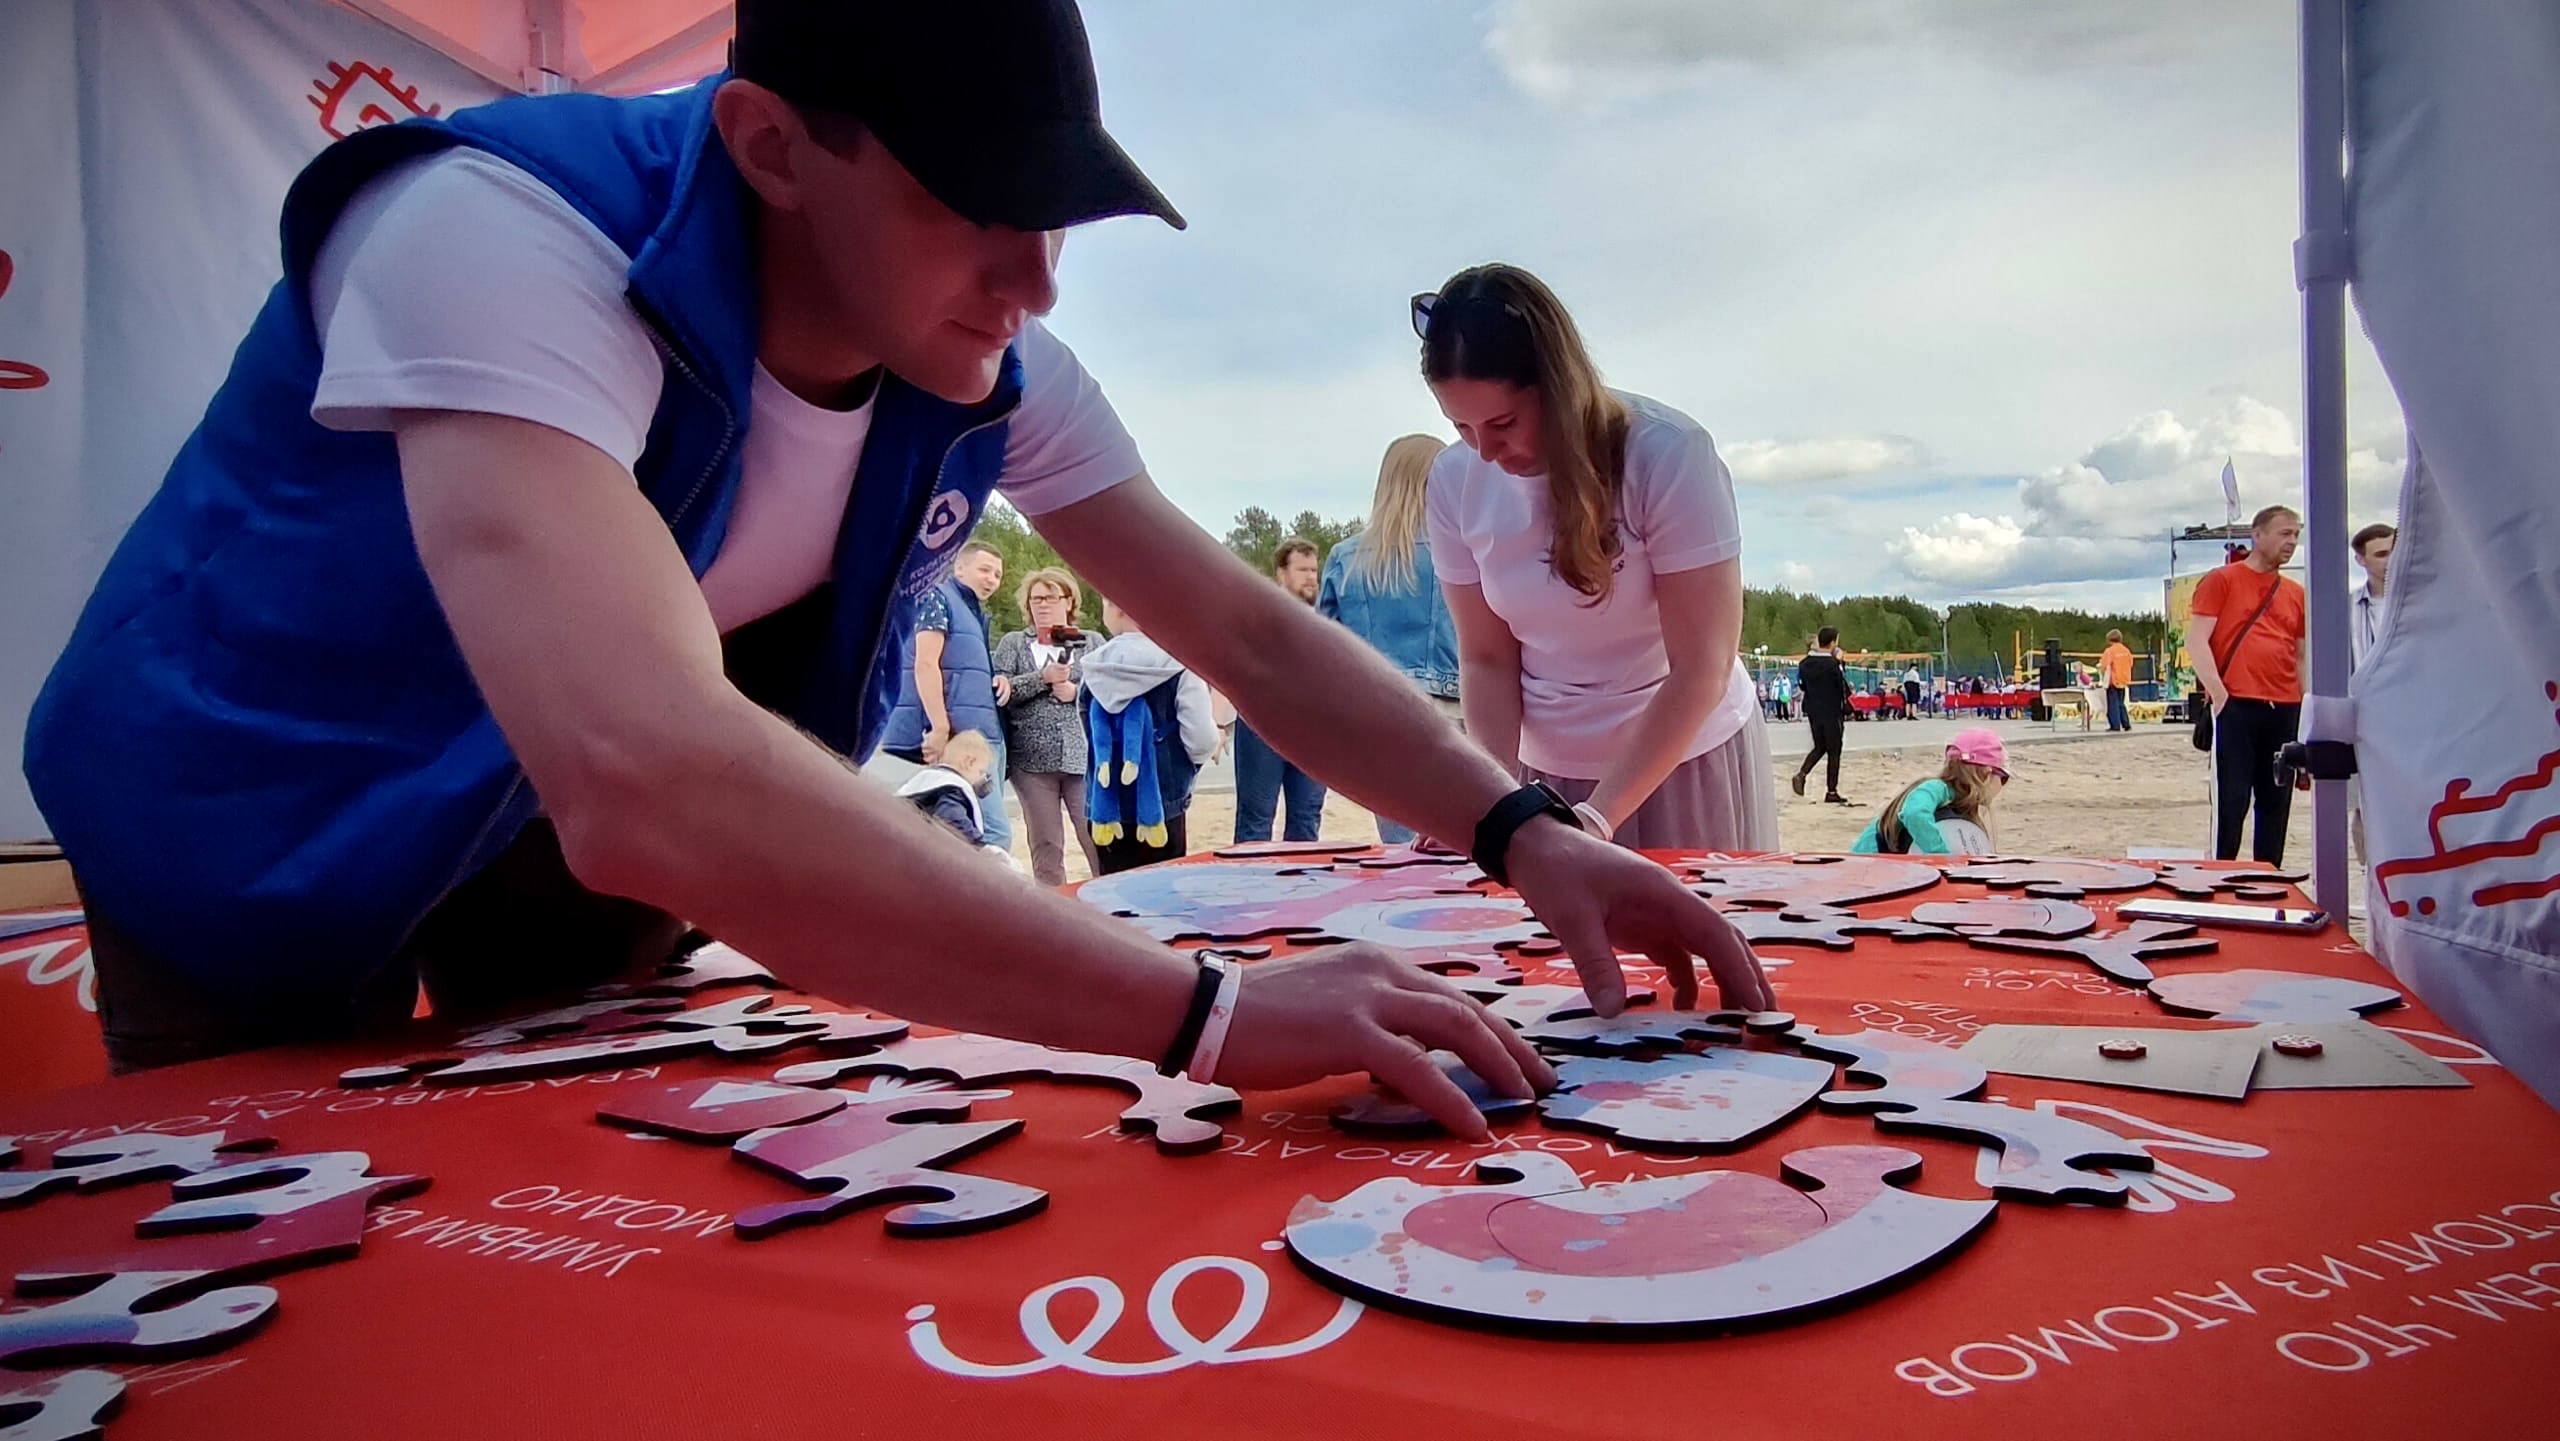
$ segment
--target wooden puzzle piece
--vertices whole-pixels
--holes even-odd
[[[1525,982],[1525,976],[1508,957],[1494,951],[1445,950],[1401,952],[1401,958],[1421,969],[1473,986],[1517,985]]]
[[[2283,901],[2293,898],[2295,884],[2306,878],[2303,873],[2263,867],[2220,868],[2192,862],[2165,862],[2158,868],[2154,883],[2188,898],[2210,900],[2220,894],[2246,901]]]
[[[2097,917],[2089,908],[2065,900],[1977,899],[1960,901],[1924,903],[1914,908],[1911,918],[1915,923],[1946,928],[1969,937],[2000,935],[2062,940],[2094,929]]]
[[[1471,872],[1473,880],[1480,881],[1486,879],[1481,871],[1473,867],[1468,857],[1452,852],[1391,846],[1378,854],[1336,863],[1350,865],[1362,870],[1384,870],[1423,865],[1430,865]]]
[[[2145,889],[2153,884],[2158,875],[2148,867],[2121,862],[2075,859],[1994,857],[1975,860],[1945,870],[1948,880],[1981,884],[1995,890],[2022,890],[2032,898],[2075,900],[2090,892],[2119,892]]]
[[[1587,998],[1577,988],[1557,987],[1572,999],[1566,1004],[1521,1027],[1524,1036],[1544,1048],[1595,1053],[1624,1053],[1652,1047],[1679,1047],[1691,1039],[1738,1042],[1743,1038],[1746,1013],[1734,1011],[1682,1011],[1665,1008],[1631,1006],[1615,1017],[1603,1018],[1591,1014]]]
[[[1781,910],[1836,909],[1935,887],[1942,877],[1936,867],[1915,862],[1871,857],[1810,856],[1787,859],[1690,863],[1687,868],[1696,892],[1734,907]]]
[[[1634,1147],[1680,1151],[1729,1149],[1746,1143],[1787,1122],[1834,1081],[1834,1069],[1828,1062],[1784,1054],[1717,1046],[1699,1054],[1678,1053],[1649,1061],[1610,1057],[1570,1057],[1557,1061],[1558,1089],[1538,1103],[1546,1119],[1559,1125],[1608,1133]]]
[[[1526,905],[1512,898],[1468,894],[1366,902],[1328,912],[1316,924],[1317,934],[1343,942],[1366,942],[1397,949],[1435,949],[1456,946],[1489,946],[1534,939],[1546,933]]]
[[[1938,927],[1895,918],[1862,918],[1846,910],[1822,907],[1783,910],[1727,910],[1724,917],[1752,945],[1802,944],[1837,950],[1853,949],[1857,935],[1885,936],[1901,942],[1957,939],[1954,933]]]
[[[1355,940],[1328,927],[1336,913],[1350,912],[1340,924],[1385,924],[1358,908],[1446,897],[1492,900],[1471,888],[1483,877],[1472,866],[1415,864],[1384,869],[1223,861],[1133,870],[1087,882],[1075,892],[1080,900],[1120,917],[1160,940],[1246,941],[1268,936],[1325,934]],[[1465,943],[1464,934],[1422,936],[1399,944],[1442,945]]]
[[[1074,892],[1079,900],[1140,926],[1161,941],[1195,936],[1222,941],[1245,941],[1268,935],[1312,931],[1324,901],[1360,889],[1361,877],[1322,870],[1293,870],[1268,864],[1202,863],[1140,868],[1087,881]]]
[[[1988,1183],[1996,1195],[2014,1199],[2120,1205],[2126,1200],[2130,1183],[2115,1171],[2152,1169],[2149,1151],[2111,1132],[2046,1112],[1978,1101],[1942,1100],[1874,1111],[1872,1118],[1879,1129],[1946,1136],[2000,1148],[2000,1157]]]
[[[29,1381],[0,1392],[0,1441],[89,1441],[104,1434],[104,1423],[119,1410],[124,1399],[125,1381],[110,1371],[87,1369]],[[0,1380],[0,1386],[14,1385]]]
[[[1028,1079],[1100,1081],[1133,1089],[1139,1099],[1119,1115],[1121,1130],[1152,1130],[1159,1151],[1184,1155],[1216,1147],[1224,1133],[1222,1125],[1207,1118],[1240,1110],[1242,1097],[1231,1088],[1160,1075],[1151,1064],[1142,1060],[1049,1048],[1028,1043],[966,1034],[907,1039],[871,1054],[786,1066],[773,1078],[786,1084],[824,1086],[855,1075],[890,1074],[941,1077],[960,1085],[981,1085]]]
[[[966,1121],[972,1102],[1002,1098],[1007,1092],[901,1090],[878,1097],[860,1096],[844,1109],[815,1121],[755,1132],[734,1144],[734,1156],[826,1193],[819,1197],[747,1208],[736,1213],[732,1226],[742,1238],[756,1241],[783,1229],[825,1221],[846,1211],[892,1201],[905,1201],[884,1216],[885,1229],[898,1236],[957,1235],[1021,1220],[1046,1208],[1048,1193],[1003,1180],[932,1169],[942,1163],[959,1160],[1020,1132],[1022,1120]]]
[[[1330,1120],[1340,1129],[1356,1133],[1402,1135],[1435,1133],[1442,1129],[1430,1115],[1389,1088],[1378,1086],[1366,1095],[1335,1109]],[[1428,1056],[1489,1121],[1513,1118],[1537,1104],[1534,1100],[1507,1096],[1494,1091],[1453,1053],[1434,1050]]]
[[[674,997],[626,997],[588,1000],[550,1010],[469,1029],[453,1043],[457,1048],[476,1049],[523,1044],[535,1040],[551,1042],[616,1034],[651,1027],[665,1015],[685,1009],[682,999]]]
[[[841,1012],[816,1012],[804,1005],[778,1005],[768,996],[757,995],[650,1017],[650,1029],[568,1044],[428,1053],[385,1064],[353,1068],[340,1074],[339,1085],[350,1088],[394,1085],[415,1077],[431,1087],[453,1086],[620,1067],[648,1058],[662,1059],[709,1050],[732,1058],[803,1046],[834,1052],[872,1047],[905,1035],[905,1022]]]
[[[1311,841],[1268,841],[1239,843],[1215,850],[1214,854],[1221,859],[1264,859],[1317,857],[1328,858],[1354,856],[1377,849],[1370,842]]]
[[[85,911],[75,907],[0,916],[0,942],[80,924],[85,919]]]
[[[1979,1093],[1987,1083],[1988,1072],[1974,1060],[1925,1038],[1871,1029],[1837,1036],[1800,1028],[1787,1038],[1811,1053],[1844,1061],[1850,1078],[1879,1082],[1874,1088],[1833,1090],[1818,1098],[1827,1109],[1868,1112],[1879,1129],[1953,1136],[2001,1149],[1991,1188],[1999,1195],[2042,1200],[2079,1200],[2102,1204],[2121,1204],[2129,1183],[2098,1168],[2149,1169],[2149,1154],[2102,1129],[2042,1112],[1960,1098]]]
[[[77,1142],[55,1148],[45,1169],[0,1170],[0,1208],[29,1203],[54,1190],[73,1187],[85,1193],[145,1180],[166,1179],[227,1166],[241,1153],[274,1145],[272,1138],[256,1132],[236,1128],[185,1135],[142,1133]],[[15,1157],[15,1147],[0,1148],[0,1162]]]
[[[1997,950],[2080,959],[2122,984],[2139,986],[2152,980],[2154,975],[2146,961],[2216,951],[2219,943],[2213,938],[2197,936],[2194,925],[2142,919],[2115,931],[2062,940],[2052,940],[1978,936],[1970,937],[1971,945]]]
[[[599,1121],[657,1135],[725,1145],[756,1131],[796,1125],[841,1110],[849,1099],[844,1093],[791,1086],[764,1080],[720,1078],[627,1087],[611,1095],[597,1111]]]
[[[749,985],[777,988],[782,984],[767,968],[724,943],[714,941],[661,964],[651,978],[635,983],[620,983],[592,988],[587,994],[596,998],[629,995],[684,995],[718,986]]]
[[[186,1272],[189,1288],[262,1279],[285,1270],[343,1259],[358,1252],[370,1207],[427,1190],[429,1178],[415,1175],[373,1176],[366,1152],[329,1152],[259,1158],[177,1181],[172,1202],[138,1221],[135,1233],[155,1244],[105,1256],[52,1261],[20,1271],[15,1278],[23,1294],[62,1294],[121,1274]]]
[[[1988,1072],[1956,1050],[1921,1037],[1870,1028],[1837,1036],[1799,1026],[1785,1034],[1784,1040],[1812,1054],[1844,1063],[1849,1079],[1876,1082],[1874,1088],[1836,1090],[1820,1098],[1827,1107],[1856,1110],[1958,1098],[1977,1094],[1987,1084]]]
[[[1295,1260],[1326,1283],[1368,1301],[1449,1321],[1600,1333],[1725,1326],[1769,1320],[1835,1305],[1913,1274],[1977,1233],[1996,1211],[1993,1200],[1957,1201],[1904,1191],[1893,1184],[1916,1175],[1921,1157],[1894,1146],[1834,1146],[1792,1152],[1780,1164],[1795,1186],[1748,1173],[1717,1171],[1585,1187],[1559,1157],[1515,1152],[1477,1162],[1477,1186],[1434,1186],[1400,1176],[1375,1179],[1335,1202],[1304,1197],[1293,1211],[1283,1237]]]
[[[2405,997],[2392,988],[2360,981],[2309,973],[2256,969],[2213,972],[2191,972],[2155,978],[2147,989],[2163,1007],[2173,1012],[2237,1021],[2316,1023],[2354,1021],[2368,1013],[2401,1005]]]
[[[172,1188],[180,1199],[146,1217],[135,1228],[140,1235],[174,1237],[109,1256],[47,1262],[20,1271],[16,1278],[20,1295],[70,1295],[70,1300],[0,1316],[0,1364],[168,1357],[214,1349],[238,1339],[270,1317],[279,1298],[270,1286],[233,1284],[354,1254],[359,1247],[371,1204],[424,1190],[425,1177],[370,1177],[368,1157],[353,1152],[261,1158],[184,1178]]]

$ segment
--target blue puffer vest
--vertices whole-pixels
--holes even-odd
[[[738,486],[757,344],[758,291],[750,198],[709,121],[716,78],[686,92],[627,101],[581,96],[518,99],[361,133],[324,151],[292,186],[283,212],[284,278],[271,294],[202,421],[112,558],[30,717],[25,762],[30,784],[92,903],[164,961],[242,998],[340,993],[390,958],[431,906],[513,840],[540,805],[475,686],[429,586],[408,525],[393,436],[329,431],[308,417],[321,361],[304,283],[318,247],[353,192],[393,163],[455,145],[477,146],[533,173],[631,255],[628,298],[660,343],[668,377],[635,476],[699,576],[719,551]],[[830,747],[858,759],[871,752],[891,707],[916,598],[944,577],[997,475],[1022,376],[1017,352],[987,402],[957,406],[885,378],[836,549],[832,606],[794,695],[763,697]]]
[[[994,693],[988,624],[977,593],[955,579],[942,582],[939,588],[949,610],[950,621],[941,658],[943,701],[952,732],[975,730],[1000,747],[1004,736]],[[880,740],[882,749],[911,754],[920,748],[928,719],[918,694],[913,665],[913,635],[909,635],[900,669],[901,688]]]

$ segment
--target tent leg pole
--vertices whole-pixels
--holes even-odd
[[[2347,531],[2344,296],[2351,262],[2342,171],[2346,138],[2345,0],[2300,0],[2302,234],[2295,247],[2296,276],[2302,293],[2305,401],[2305,504],[2312,695],[2344,697],[2352,664],[2345,562]],[[2317,905],[2342,922],[2349,913],[2347,782],[2317,781],[2313,837],[2314,893]]]

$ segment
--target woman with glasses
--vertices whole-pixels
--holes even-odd
[[[1553,787],[1594,833],[1634,848],[1777,849],[1771,760],[1751,681],[1738,657],[1742,613],[1741,540],[1731,480],[1708,434],[1690,417],[1653,399],[1605,388],[1569,314],[1548,287],[1521,268],[1498,264],[1468,269],[1412,303],[1425,380],[1464,444],[1443,451],[1429,475],[1427,514],[1437,571],[1458,635],[1464,718],[1474,738],[1524,777]]]
[[[1459,719],[1459,681],[1453,622],[1440,592],[1424,518],[1428,474],[1445,443],[1418,433],[1402,437],[1389,446],[1382,461],[1368,520],[1362,529],[1333,546],[1325,559],[1316,605],[1318,613],[1338,621],[1387,658],[1454,723]],[[1382,842],[1401,845],[1416,839],[1413,831],[1379,815],[1377,826]]]
[[[1016,594],[1028,626],[1001,635],[991,654],[993,669],[1010,687],[1000,713],[1010,760],[1010,778],[1023,807],[1035,880],[1048,887],[1065,883],[1063,833],[1072,832],[1083,850],[1089,874],[1099,874],[1097,851],[1086,827],[1087,808],[1083,779],[1088,753],[1078,700],[1080,661],[1087,641],[1075,625],[1082,598],[1079,583],[1063,569],[1043,568],[1025,575]]]

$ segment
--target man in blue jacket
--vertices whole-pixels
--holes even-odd
[[[1009,679],[994,673],[985,603],[1001,586],[1005,569],[1001,554],[985,542],[971,541],[961,546],[954,575],[920,598],[897,697],[879,748],[921,766],[940,763],[944,746],[961,731],[975,731],[993,747],[992,792],[982,817],[983,842],[1010,852],[1013,836],[1003,799],[1006,754],[999,707],[1009,700]]]
[[[1658,866],[1587,837],[1436,719],[1389,667],[1242,568],[1157,491],[1101,392],[1045,327],[1063,228],[1114,214],[1178,215],[1102,128],[1088,45],[1071,0],[942,0],[934,5],[741,0],[733,73],[665,97],[534,97],[364,132],[329,149],[294,183],[283,212],[284,273],[200,424],[108,566],[31,717],[25,767],[92,909],[101,1023],[125,1068],[350,1032],[405,1017],[419,985],[457,1014],[661,957],[682,919],[751,952],[801,987],[949,1027],[1138,1057],[1198,1030],[1199,966],[1108,917],[992,868],[843,761],[875,749],[897,690],[902,637],[998,486],[1064,555],[1234,699],[1274,744],[1370,806],[1475,848],[1571,948],[1603,1013],[1623,1003],[1617,951],[1653,955],[1686,993],[1704,955],[1730,1006],[1767,1006],[1766,982],[1734,931]],[[1551,1076],[1515,1034],[1437,979],[1374,948],[1350,945],[1249,969],[1216,1078],[1255,1088],[1368,1069],[1472,1138],[1481,1117],[1426,1055],[1442,1046],[1515,1095]]]

